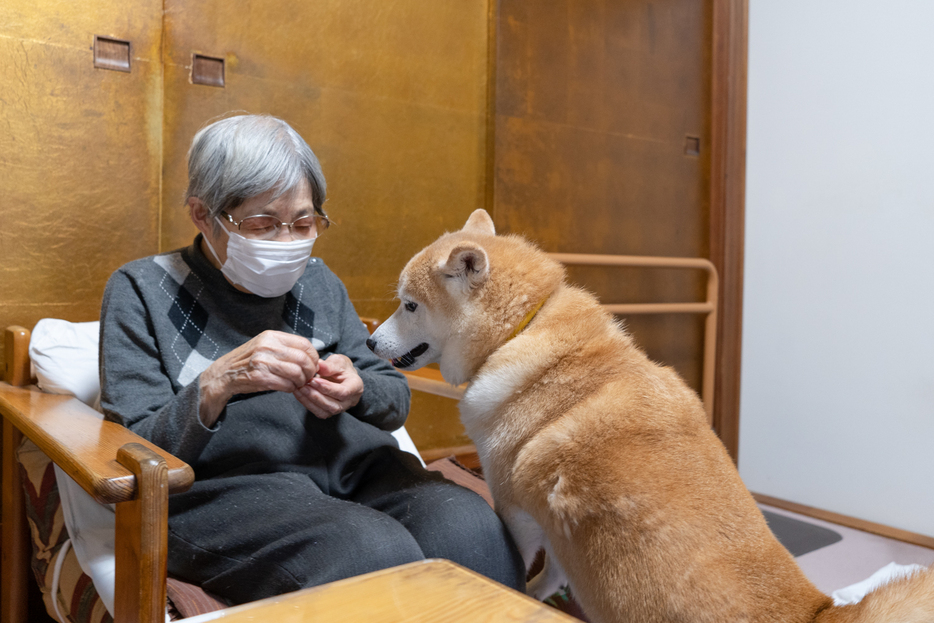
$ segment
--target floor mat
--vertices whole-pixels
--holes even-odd
[[[843,537],[838,533],[830,529],[805,522],[782,515],[762,510],[769,527],[778,540],[795,557],[808,553],[840,541]]]

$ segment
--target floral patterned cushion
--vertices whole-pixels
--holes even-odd
[[[40,588],[45,606],[50,616],[67,623],[112,623],[113,619],[102,602],[89,576],[83,572],[73,550],[66,544],[68,540],[52,461],[26,438],[16,454],[21,466],[26,510],[32,545],[31,568]],[[167,584],[168,610],[173,620],[223,609],[227,605],[204,592],[201,588],[169,577]],[[56,584],[56,565],[59,569]]]
[[[74,623],[109,623],[113,620],[101,601],[89,577],[83,573],[71,548],[64,545],[68,538],[63,518],[53,464],[50,459],[26,438],[16,453],[22,470],[27,520],[30,532],[33,553],[31,567],[42,593],[43,600],[50,616]],[[53,595],[53,587],[58,566],[57,590]]]

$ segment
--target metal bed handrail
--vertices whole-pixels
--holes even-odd
[[[566,265],[577,265],[704,270],[707,276],[706,297],[705,302],[677,303],[620,304],[603,304],[604,308],[611,313],[623,315],[630,314],[662,314],[683,313],[706,314],[704,338],[702,378],[702,398],[709,423],[713,423],[715,367],[718,300],[718,272],[711,261],[701,258],[685,258],[589,254],[549,253],[550,257]]]

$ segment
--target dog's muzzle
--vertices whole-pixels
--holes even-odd
[[[393,366],[397,368],[405,368],[413,365],[418,357],[426,352],[429,348],[429,343],[421,343],[407,353],[397,358],[391,358],[390,361]],[[377,349],[377,342],[371,337],[366,340],[366,344],[369,349],[375,353]]]
[[[421,343],[406,354],[398,358],[389,359],[392,365],[397,368],[406,368],[414,364],[417,358],[428,350],[429,346],[427,343]]]

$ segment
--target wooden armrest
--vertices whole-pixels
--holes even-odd
[[[441,373],[437,370],[429,368],[424,368],[412,371],[403,371],[411,389],[458,400],[462,398],[468,384],[464,384],[457,386],[453,386],[443,379]]]
[[[129,443],[140,444],[165,459],[168,470],[169,494],[187,490],[194,481],[194,472],[187,464],[120,425],[113,422],[105,421],[90,407],[70,396],[47,394],[40,391],[14,387],[0,382],[0,414],[32,441],[100,503],[117,503],[134,499],[137,494],[136,476],[117,461],[118,450]]]

